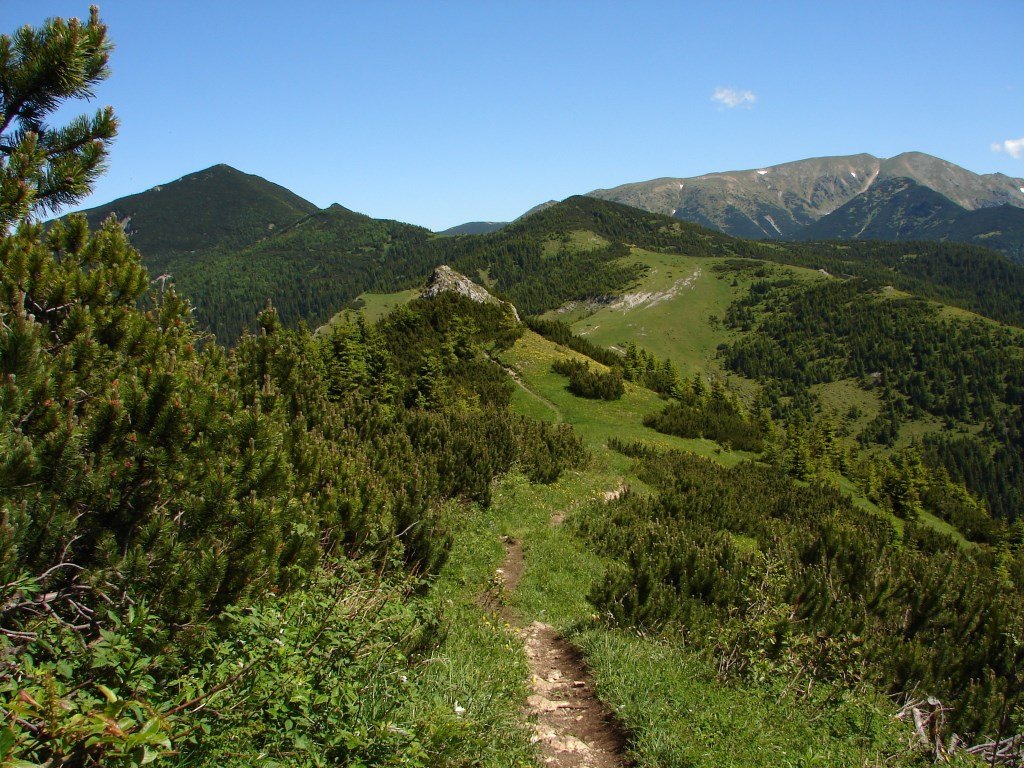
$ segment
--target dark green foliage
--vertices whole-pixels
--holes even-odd
[[[540,483],[553,483],[558,479],[565,468],[583,468],[589,459],[589,455],[581,439],[567,423],[551,427],[547,423],[516,416],[513,422],[513,433],[516,447],[514,461],[527,475],[532,481]]]
[[[453,292],[444,292],[433,298],[418,300],[399,308],[382,319],[376,329],[393,354],[394,365],[408,384],[400,397],[412,406],[427,385],[434,391],[433,398],[467,398],[480,403],[505,407],[510,402],[514,385],[498,364],[491,361],[486,355],[509,348],[519,337],[523,329],[505,305],[475,302]],[[443,387],[452,389],[447,395],[442,392]]]
[[[1024,266],[1013,263],[1000,255],[981,247],[950,243],[917,242],[907,243],[866,241],[862,242],[787,244],[785,253],[773,258],[790,264],[825,270],[834,275],[861,277],[872,287],[892,286],[919,296],[964,308],[1008,324],[1024,326]]]
[[[1024,208],[1007,204],[997,206],[985,207],[962,214],[929,230],[926,235],[922,234],[919,239],[938,239],[951,242],[971,242],[1002,253],[1017,264],[1024,265]]]
[[[974,436],[927,436],[924,441],[924,458],[929,464],[946,469],[952,478],[962,483],[972,492],[985,500],[993,516],[1006,520],[1024,519],[1024,435],[1021,431],[1024,427],[1018,415],[1017,423],[1008,425],[1005,432],[995,431],[1004,438],[996,443]]]
[[[634,207],[583,196],[574,196],[513,223],[505,231],[515,233],[537,233],[556,234],[575,231],[590,231],[614,243],[627,243],[650,250],[688,253],[697,256],[729,255],[732,244],[742,242],[728,236],[666,216],[649,213]]]
[[[508,225],[508,222],[490,222],[478,221],[460,224],[438,232],[437,234],[445,236],[470,235],[476,235],[487,234],[498,231]]]
[[[699,377],[695,377],[691,385],[676,388],[676,400],[672,402],[660,413],[645,417],[644,424],[663,433],[692,438],[707,438],[737,450],[760,452],[763,447],[763,428],[760,420],[748,414],[736,397],[732,395],[716,380],[710,388],[705,386]]]
[[[602,371],[598,369],[592,369],[588,363],[574,359],[565,358],[558,360],[552,364],[552,371],[569,378],[568,390],[577,396],[591,399],[618,400],[624,393],[624,386],[622,376],[618,369],[612,369],[608,371]]]
[[[91,7],[89,21],[50,19],[37,29],[25,25],[12,35],[0,35],[0,233],[4,233],[31,213],[53,212],[86,196],[102,170],[108,146],[116,134],[117,122],[111,108],[100,109],[92,117],[81,115],[61,128],[47,125],[54,112],[68,100],[93,97],[94,87],[109,75],[107,64],[112,46],[107,37],[106,27],[100,20],[96,6]]]
[[[393,482],[379,477],[370,485],[371,456],[345,431],[346,414],[330,405],[310,336],[282,331],[271,312],[260,336],[245,338],[233,358],[211,344],[198,352],[187,304],[169,291],[147,315],[135,308],[149,281],[116,224],[91,237],[82,218],[51,228],[44,245],[39,228],[27,228],[4,242],[2,298],[9,319],[0,344],[17,354],[4,354],[3,439],[14,449],[1,474],[5,513],[20,517],[15,540],[5,542],[6,581],[65,561],[147,596],[156,612],[185,621],[199,618],[247,596],[252,589],[285,588],[316,560],[321,547],[331,552],[359,544],[361,552],[386,554],[392,545],[388,519],[391,493],[410,486],[392,472]],[[431,500],[417,499],[417,514],[429,526]],[[381,436],[402,437],[380,419]],[[59,584],[75,574],[68,569],[55,574]]]
[[[585,462],[586,452],[579,439],[567,425],[553,427],[510,414],[507,410],[487,406],[473,411],[452,410],[441,413],[428,410],[416,410],[409,413],[403,425],[419,457],[428,457],[436,470],[440,492],[448,496],[464,496],[488,505],[491,499],[491,484],[495,476],[517,466],[532,480],[540,482],[554,482],[566,466],[580,466]]]
[[[765,286],[730,308],[728,320],[732,325],[757,322],[757,330],[721,350],[727,366],[743,375],[777,384],[784,394],[797,395],[813,384],[856,377],[866,387],[880,390],[883,411],[861,433],[862,442],[894,443],[901,422],[928,412],[951,423],[983,424],[984,449],[994,457],[1006,476],[996,481],[987,470],[971,470],[970,490],[983,494],[992,511],[1011,520],[1018,514],[1008,489],[1022,487],[1024,466],[1019,460],[1021,405],[1024,400],[1024,353],[1019,332],[977,320],[943,319],[934,307],[917,299],[887,298],[859,280],[831,281],[807,288]],[[978,458],[962,462],[954,445],[967,446],[975,437],[963,443],[936,442],[928,457],[944,466],[957,478],[967,482],[966,466],[983,464]]]
[[[665,397],[680,397],[684,391],[674,365],[669,358],[658,361],[654,355],[638,346],[633,342],[628,342],[626,346],[626,352],[624,357],[620,362],[622,366],[624,378],[647,388]]]
[[[857,437],[860,444],[869,446],[874,444],[894,446],[898,438],[900,426],[906,421],[911,409],[906,401],[890,388],[884,388],[880,394],[881,406],[879,413],[864,428]]]
[[[609,367],[621,366],[623,362],[622,355],[595,344],[584,337],[573,333],[570,327],[560,320],[547,320],[534,316],[526,318],[526,324],[529,329],[550,340],[584,355],[597,362]]]
[[[822,218],[795,233],[795,240],[835,240],[853,238],[862,240],[907,241],[937,241],[974,244],[998,251],[1020,264],[1024,264],[1024,209],[1010,204],[984,207],[968,211],[940,193],[906,178],[889,178],[875,183],[866,191]]]
[[[221,164],[185,176],[175,181],[82,212],[94,230],[113,214],[122,222],[133,246],[142,253],[145,265],[155,276],[172,268],[175,278],[179,270],[185,273],[191,265],[201,266],[211,251],[218,248],[243,249],[320,210],[316,206],[284,188],[258,177]]]
[[[762,416],[762,425],[768,427],[767,431],[764,459],[780,471],[800,480],[808,480],[815,476],[824,476],[831,472],[849,475],[853,461],[852,450],[839,441],[839,431],[829,418],[821,418],[808,423],[800,413],[793,413],[783,430],[769,423]]]
[[[525,314],[538,314],[557,307],[568,301],[593,298],[614,293],[639,278],[644,267],[622,261],[629,253],[627,246],[616,243],[594,250],[577,252],[564,247],[553,254],[545,253],[545,242],[570,230],[555,230],[545,227],[523,229],[510,227],[497,233],[476,238],[463,238],[437,241],[444,251],[449,250],[448,263],[465,274],[486,273],[497,289]],[[439,262],[446,260],[442,251],[435,257]],[[453,243],[448,249],[443,247],[445,243]]]
[[[200,345],[188,305],[172,290],[152,295],[148,275],[115,221],[92,234],[81,216],[48,229],[28,224],[0,242],[0,619],[4,657],[20,660],[9,676],[2,706],[15,706],[20,688],[30,688],[35,702],[18,700],[27,726],[13,737],[27,756],[61,756],[82,748],[91,727],[111,714],[138,719],[130,730],[95,745],[96,761],[137,765],[125,744],[166,751],[167,724],[181,726],[170,735],[207,744],[190,724],[191,699],[222,683],[248,702],[250,686],[262,686],[252,702],[265,701],[298,667],[269,669],[252,656],[217,678],[218,650],[243,641],[246,630],[232,617],[265,614],[268,623],[286,620],[266,606],[270,594],[302,594],[333,611],[340,603],[309,585],[322,563],[358,562],[394,583],[437,573],[451,542],[440,513],[447,499],[488,501],[493,478],[517,466],[537,480],[550,481],[587,458],[571,428],[532,423],[508,412],[511,383],[485,353],[511,343],[520,331],[502,306],[476,304],[453,294],[417,303],[379,328],[340,322],[321,337],[286,328],[273,308],[260,313],[258,335],[245,335],[231,354],[213,343]],[[380,636],[381,664],[400,667],[416,646],[393,645],[385,628],[368,629],[365,637],[323,632],[295,637],[294,665],[318,656],[311,680],[349,663],[375,632]],[[407,740],[383,732],[355,734],[346,747],[322,740],[304,746],[335,755],[395,754]],[[82,649],[117,633],[118,622],[141,622],[134,637],[97,670]],[[38,723],[63,689],[85,691],[72,708],[85,719],[56,721],[44,740]],[[360,717],[383,723],[388,713],[345,709],[330,711],[331,733],[359,727]],[[247,729],[253,719],[245,708],[229,708],[231,728]],[[144,681],[122,681],[126,665],[143,670]],[[422,619],[410,616],[406,629],[419,633]],[[98,683],[120,693],[96,698]],[[294,709],[278,703],[281,721]],[[85,666],[61,662],[70,653]],[[128,742],[144,731],[154,739]],[[358,587],[350,598],[362,610]]]
[[[728,470],[699,457],[680,453],[658,454],[635,445],[626,451],[638,457],[638,476],[658,491],[652,498],[629,493],[578,518],[579,530],[618,564],[595,586],[591,599],[603,613],[619,625],[668,626],[713,652],[722,675],[759,675],[770,669],[805,680],[873,681],[896,691],[923,691],[957,707],[952,717],[960,733],[993,734],[1002,724],[1004,700],[1015,701],[1020,692],[1024,647],[1019,641],[1024,624],[1024,597],[993,568],[990,550],[969,553],[935,532],[908,523],[901,543],[889,521],[859,510],[836,490],[819,484],[801,485],[769,468],[749,463]]]
[[[305,218],[265,239],[241,248],[222,246],[207,251],[200,260],[190,254],[176,255],[163,261],[159,268],[171,272],[177,286],[194,302],[199,323],[213,331],[222,343],[234,343],[245,329],[253,330],[256,315],[269,298],[288,327],[303,320],[315,328],[366,290],[390,291],[417,284],[433,265],[414,258],[407,260],[403,248],[420,248],[431,236],[427,230],[393,221],[376,220],[336,205]]]
[[[935,463],[929,465],[924,477],[924,483],[919,493],[921,507],[948,522],[968,540],[994,546],[1004,542],[1008,534],[1007,526],[1001,521],[1011,518],[997,509],[991,517],[985,507],[965,491],[962,481],[955,483],[950,481],[942,464]],[[978,496],[991,499],[992,495],[978,494]]]

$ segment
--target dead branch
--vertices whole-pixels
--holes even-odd
[[[946,713],[952,711],[932,696],[924,700],[909,700],[896,716],[901,720],[912,719],[915,733],[921,746],[930,752],[936,762],[947,762],[954,753],[961,752],[978,757],[991,766],[1004,766],[1008,768],[1024,768],[1024,733],[968,747],[966,742],[956,734],[949,736],[948,745],[943,743],[944,732],[946,727]]]

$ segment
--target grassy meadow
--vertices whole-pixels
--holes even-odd
[[[922,766],[910,726],[896,719],[896,704],[867,686],[845,691],[822,686],[805,696],[795,697],[782,680],[726,682],[719,678],[709,651],[688,645],[684,637],[609,628],[586,597],[609,565],[574,534],[574,523],[602,503],[602,493],[626,486],[641,492],[649,490],[632,472],[633,460],[607,448],[610,438],[695,453],[729,467],[755,456],[726,449],[711,440],[678,438],[644,427],[643,418],[662,409],[666,402],[651,391],[627,382],[622,398],[610,401],[583,399],[569,393],[567,378],[552,371],[552,362],[584,357],[527,330],[513,346],[495,357],[514,377],[513,410],[536,419],[573,425],[593,455],[586,470],[567,472],[553,485],[535,485],[516,473],[498,481],[491,509],[460,510],[453,552],[429,597],[448,621],[448,635],[429,665],[440,706],[462,710],[467,732],[479,733],[479,752],[467,766],[533,766],[530,724],[523,721],[521,705],[528,692],[528,669],[519,635],[481,595],[498,594],[524,625],[537,619],[554,625],[583,650],[600,697],[614,710],[631,735],[629,756],[638,768],[746,766]],[[632,256],[648,266],[647,276],[629,293],[649,295],[631,307],[615,303],[582,305],[550,314],[596,344],[621,347],[631,339],[657,356],[670,358],[683,376],[711,372],[722,374],[715,350],[737,334],[717,321],[756,278],[749,272],[718,272],[714,267],[722,261],[634,250]],[[814,386],[823,414],[850,427],[851,439],[879,413],[879,398],[850,379]],[[504,593],[495,573],[504,558],[503,536],[521,541],[525,559],[524,576],[515,594]],[[363,294],[359,311],[371,321],[416,297],[416,290],[393,294]],[[861,508],[888,518],[899,532],[905,523],[869,501],[848,478],[836,475],[830,479]],[[773,277],[813,280],[830,279],[813,270],[767,265]],[[905,423],[899,445],[941,426],[933,418]],[[926,513],[922,522],[971,546],[951,525]],[[570,247],[584,249],[601,245],[600,238],[576,234]],[[733,386],[750,395],[758,385],[729,375]]]
[[[544,317],[560,319],[570,324],[574,332],[599,345],[621,347],[632,340],[658,357],[671,359],[683,376],[692,376],[695,372],[721,371],[716,352],[718,345],[730,340],[733,334],[719,322],[732,302],[746,293],[753,279],[748,273],[734,274],[717,272],[715,268],[726,260],[655,252],[634,248],[629,259],[647,266],[647,274],[628,294],[636,297],[636,306],[620,303],[579,305],[567,311],[550,312]],[[765,264],[764,268],[774,276],[805,280],[824,279],[820,273],[802,268]],[[645,301],[642,294],[649,294]]]

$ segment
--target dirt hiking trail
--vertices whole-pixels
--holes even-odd
[[[631,764],[623,757],[625,749],[625,734],[610,711],[597,697],[581,652],[551,626],[540,622],[534,622],[517,630],[523,640],[531,674],[531,694],[527,699],[525,710],[535,721],[533,741],[538,747],[543,763],[554,768],[624,768]],[[524,563],[522,544],[516,540],[504,537],[506,556],[496,575],[506,594],[513,592],[522,578]],[[500,612],[511,625],[517,626],[519,619],[505,603]]]

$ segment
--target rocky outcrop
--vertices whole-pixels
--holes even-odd
[[[516,309],[511,303],[503,301],[495,297],[484,288],[445,264],[436,268],[421,295],[424,298],[431,298],[445,292],[454,292],[462,295],[477,303],[491,303],[503,305],[507,307],[517,322],[522,322]]]

